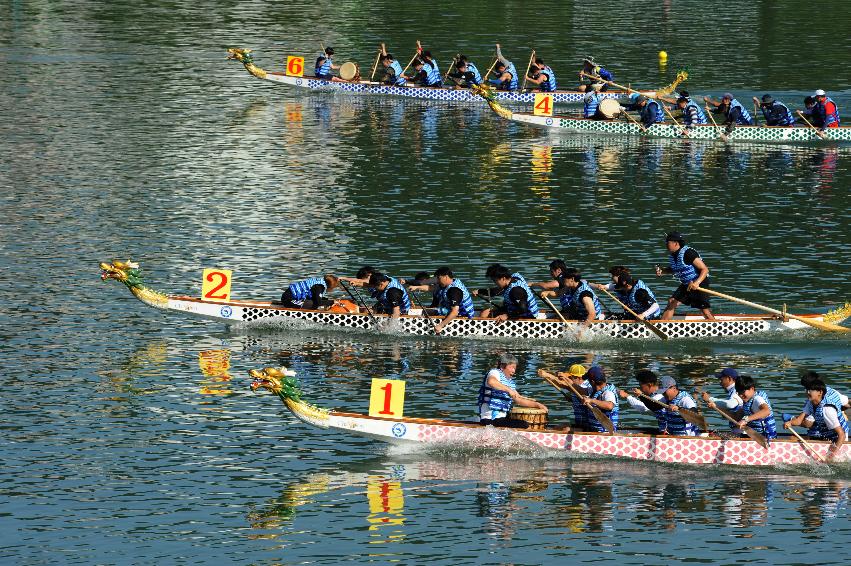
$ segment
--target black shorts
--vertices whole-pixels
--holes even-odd
[[[687,291],[687,284],[681,284],[675,291],[672,296],[672,298],[687,306],[697,309],[710,309],[709,295],[696,291]],[[704,280],[699,286],[705,288],[710,288],[709,280]]]

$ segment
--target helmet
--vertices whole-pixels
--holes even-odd
[[[815,91],[814,96],[826,96],[825,90],[819,89]]]

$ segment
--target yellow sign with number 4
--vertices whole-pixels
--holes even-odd
[[[399,380],[390,380],[374,378],[371,384],[371,391],[369,409],[369,416],[380,417],[401,418],[403,415],[403,410],[405,391],[405,381]]]
[[[533,110],[533,115],[538,116],[552,116],[554,108],[553,94],[537,93],[535,95]]]

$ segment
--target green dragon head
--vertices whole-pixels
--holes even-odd
[[[261,370],[253,369],[249,371],[249,376],[254,379],[250,386],[251,390],[255,391],[260,388],[264,388],[277,395],[297,402],[301,400],[302,393],[298,382],[295,378],[295,373],[284,367],[278,368],[268,367]]]
[[[236,60],[246,65],[254,65],[253,58],[250,49],[232,48],[228,48],[228,60]]]
[[[123,262],[115,260],[111,263],[101,262],[99,265],[102,271],[101,280],[113,279],[121,282],[130,287],[137,287],[142,285],[142,273],[139,264],[128,260]]]

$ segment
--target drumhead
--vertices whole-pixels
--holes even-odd
[[[621,106],[617,100],[611,99],[605,99],[600,102],[599,106],[599,110],[601,114],[607,118],[613,118],[621,112]]]
[[[358,72],[358,68],[356,64],[352,62],[346,62],[341,65],[340,70],[340,77],[345,80],[352,80],[357,76]]]
[[[542,409],[530,407],[512,407],[509,414],[520,414],[533,415],[544,414],[548,411]]]

